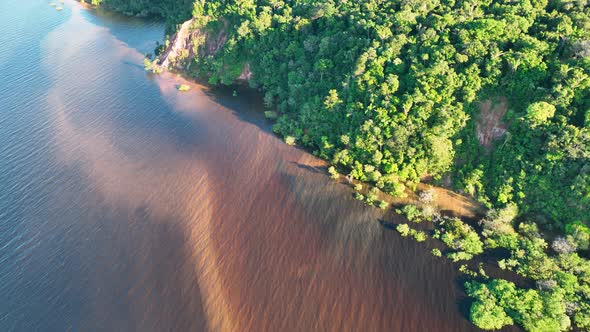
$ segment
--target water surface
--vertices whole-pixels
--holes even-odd
[[[59,13],[44,0],[0,1],[0,154],[0,331],[181,331],[196,330],[229,331],[473,331],[461,310],[465,300],[452,265],[429,254],[426,245],[403,239],[379,223],[381,213],[352,199],[350,189],[329,179],[323,170],[324,163],[297,148],[288,147],[270,133],[257,99],[244,93],[232,98],[231,92],[214,92],[170,74],[154,77],[143,72],[143,53],[152,52],[156,40],[164,38],[162,24],[92,11],[68,0]],[[181,83],[193,84],[190,93],[179,93],[174,86]]]

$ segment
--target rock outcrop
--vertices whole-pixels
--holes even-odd
[[[213,56],[224,47],[228,38],[227,28],[228,24],[226,21],[222,21],[221,28],[215,31],[197,26],[197,19],[194,18],[183,23],[178,30],[167,42],[166,47],[158,58],[159,68],[186,73],[190,75],[199,71],[194,71],[191,67],[200,62],[192,60]],[[234,78],[237,81],[249,81],[252,77],[252,73],[250,69],[250,65],[246,62],[239,76]]]
[[[201,28],[196,28],[194,18],[183,23],[176,33],[171,37],[165,50],[159,57],[160,66],[167,69],[178,70],[187,70],[195,57],[205,57],[213,55],[223,47],[227,40],[226,23],[224,22],[223,28],[214,33]]]

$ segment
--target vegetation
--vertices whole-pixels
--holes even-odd
[[[438,249],[437,248],[433,248],[431,251],[432,254],[437,257],[441,257],[442,256],[442,252]]]
[[[265,111],[264,114],[266,118],[272,120],[276,120],[278,116],[276,112],[272,111]]]
[[[410,235],[410,232],[411,230],[407,224],[399,224],[396,228],[396,229],[400,234],[401,236],[406,237]]]
[[[441,222],[441,226],[435,234],[436,237],[441,239],[449,248],[455,250],[446,255],[453,261],[464,260],[469,260],[475,255],[481,254],[483,251],[483,244],[478,235],[469,225],[456,218],[446,218]]]
[[[81,0],[96,6],[101,6],[111,10],[118,11],[128,15],[148,17],[146,16],[156,16],[165,19],[167,23],[169,32],[173,31],[176,25],[190,19],[193,6],[194,0]]]
[[[590,40],[588,7],[567,1],[490,1],[441,3],[434,0],[413,2],[364,0],[352,2],[312,1],[195,1],[192,10],[195,29],[223,32],[228,40],[214,55],[192,58],[191,73],[208,77],[211,83],[232,83],[247,62],[253,74],[249,84],[265,91],[265,102],[279,115],[275,129],[280,135],[311,149],[318,155],[349,171],[353,178],[373,183],[390,194],[403,195],[403,185],[411,186],[427,175],[435,179],[451,173],[458,189],[468,192],[490,207],[515,203],[522,213],[541,214],[544,227],[561,230],[571,221],[588,222],[590,201],[589,132]],[[509,97],[511,107],[502,121],[508,131],[488,150],[481,146],[475,131],[479,115],[478,102],[499,95]]]
[[[505,325],[518,324],[528,331],[567,331],[573,326],[583,330],[590,330],[590,261],[580,256],[578,251],[587,244],[588,234],[586,226],[579,224],[570,224],[566,236],[558,236],[549,244],[543,237],[535,223],[526,221],[517,223],[515,219],[518,214],[515,204],[502,209],[490,210],[485,218],[479,223],[482,228],[481,238],[473,227],[459,219],[441,216],[437,220],[434,238],[440,239],[450,251],[446,256],[453,261],[467,261],[483,253],[501,249],[508,254],[506,258],[495,257],[496,263],[501,269],[508,270],[534,282],[535,288],[520,288],[510,281],[488,277],[481,262],[477,273],[464,264],[458,270],[473,279],[465,284],[466,291],[474,300],[470,310],[470,319],[480,328],[490,330],[499,329]],[[405,224],[400,224],[397,229],[402,236],[409,236],[417,232]],[[442,256],[442,252],[435,248],[431,253],[438,257]],[[408,211],[414,211],[415,207],[411,207]]]
[[[189,91],[192,88],[188,85],[182,84],[177,86],[177,90],[183,92]]]
[[[507,253],[497,259],[497,265],[535,283],[534,288],[520,288],[510,281],[487,277],[482,267],[475,273],[464,264],[458,269],[474,280],[466,283],[466,291],[474,300],[469,317],[482,329],[495,329],[515,323],[530,331],[562,331],[574,327],[590,330],[590,269],[587,257],[590,238],[590,25],[590,7],[586,1],[560,0],[399,1],[265,0],[91,0],[95,3],[135,15],[158,15],[165,18],[173,32],[175,25],[192,17],[191,29],[222,38],[223,43],[212,48],[199,33],[191,34],[193,53],[204,55],[188,59],[187,74],[208,78],[211,84],[232,84],[247,65],[252,74],[248,84],[264,91],[270,119],[277,119],[273,130],[290,145],[300,144],[333,164],[331,175],[337,177],[336,168],[354,179],[368,183],[396,197],[405,197],[422,179],[451,179],[455,188],[473,196],[491,210],[478,225],[439,215],[428,192],[420,193],[420,204],[399,210],[412,222],[435,222],[434,236],[447,245],[446,256],[454,261],[465,261],[482,254]],[[489,114],[479,109],[480,101],[508,98],[506,114]],[[427,234],[400,223],[398,233],[425,242]],[[356,199],[381,206],[376,192],[356,193]],[[488,129],[483,120],[496,116]]]
[[[339,179],[340,175],[337,170],[336,170],[334,166],[330,166],[328,169],[328,173],[329,173],[331,178],[336,180]]]

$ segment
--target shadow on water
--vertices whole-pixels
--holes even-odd
[[[324,167],[313,166],[295,162],[291,162],[299,168],[302,169],[318,174],[326,174],[327,169],[328,168],[324,166]]]
[[[223,85],[210,88],[207,92],[207,96],[226,109],[231,112],[242,121],[255,125],[261,130],[270,134],[275,135],[272,130],[273,122],[265,118],[264,113],[267,108],[264,106],[262,93],[255,89],[248,87],[246,83],[223,86]]]
[[[85,10],[80,13],[86,21],[92,24],[106,29],[116,38],[131,48],[135,49],[142,54],[153,53],[156,47],[156,42],[161,42],[164,38],[164,25],[159,18],[143,18],[128,16],[102,9],[97,9],[87,6]],[[137,37],[141,34],[141,38]]]

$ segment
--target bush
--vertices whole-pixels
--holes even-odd
[[[513,220],[517,217],[518,213],[518,207],[514,204],[510,204],[505,207],[501,209],[492,209],[488,211],[487,215],[481,222],[483,229],[487,231],[498,234],[506,234],[515,233],[514,229],[512,225]]]
[[[278,114],[276,112],[272,111],[265,111],[264,114],[266,118],[272,120],[276,120],[278,118]]]
[[[473,255],[470,254],[462,251],[457,251],[459,252],[452,252],[447,254],[447,256],[451,261],[456,262],[464,260],[469,260],[473,258]]]
[[[422,213],[420,209],[414,205],[407,205],[402,208],[403,215],[404,214],[408,220],[412,222],[419,223],[423,220],[422,215]]]
[[[341,176],[340,175],[337,170],[336,170],[334,166],[330,166],[328,169],[328,173],[329,173],[331,178],[336,180],[337,179]]]
[[[292,136],[286,136],[285,139],[284,138],[286,144],[292,146],[296,144],[296,138]]]
[[[437,257],[441,257],[442,256],[442,252],[438,249],[437,248],[433,248],[431,251],[432,254]]]
[[[399,224],[396,228],[396,229],[400,234],[402,237],[406,237],[411,234],[410,233],[411,230],[407,224]]]
[[[183,92],[189,91],[192,88],[188,85],[182,84],[177,86],[177,90]]]
[[[369,205],[373,205],[374,203],[377,199],[377,195],[373,193],[369,193],[366,198],[366,203]]]
[[[566,225],[566,234],[571,235],[577,247],[582,250],[588,250],[590,243],[590,228],[584,224],[577,222],[573,222],[575,223],[570,223]]]
[[[457,260],[470,259],[474,255],[479,254],[483,252],[483,244],[475,230],[457,218],[452,218],[446,219],[443,225],[443,232],[440,238],[446,245],[455,250],[460,251],[448,255],[450,259]]]
[[[405,192],[406,188],[404,184],[398,182],[394,182],[390,185],[392,186],[392,190],[389,192],[392,196],[400,198],[404,198],[408,196],[407,195]]]
[[[425,242],[428,237],[426,233],[422,231],[412,230],[410,232],[413,238],[418,242]]]

